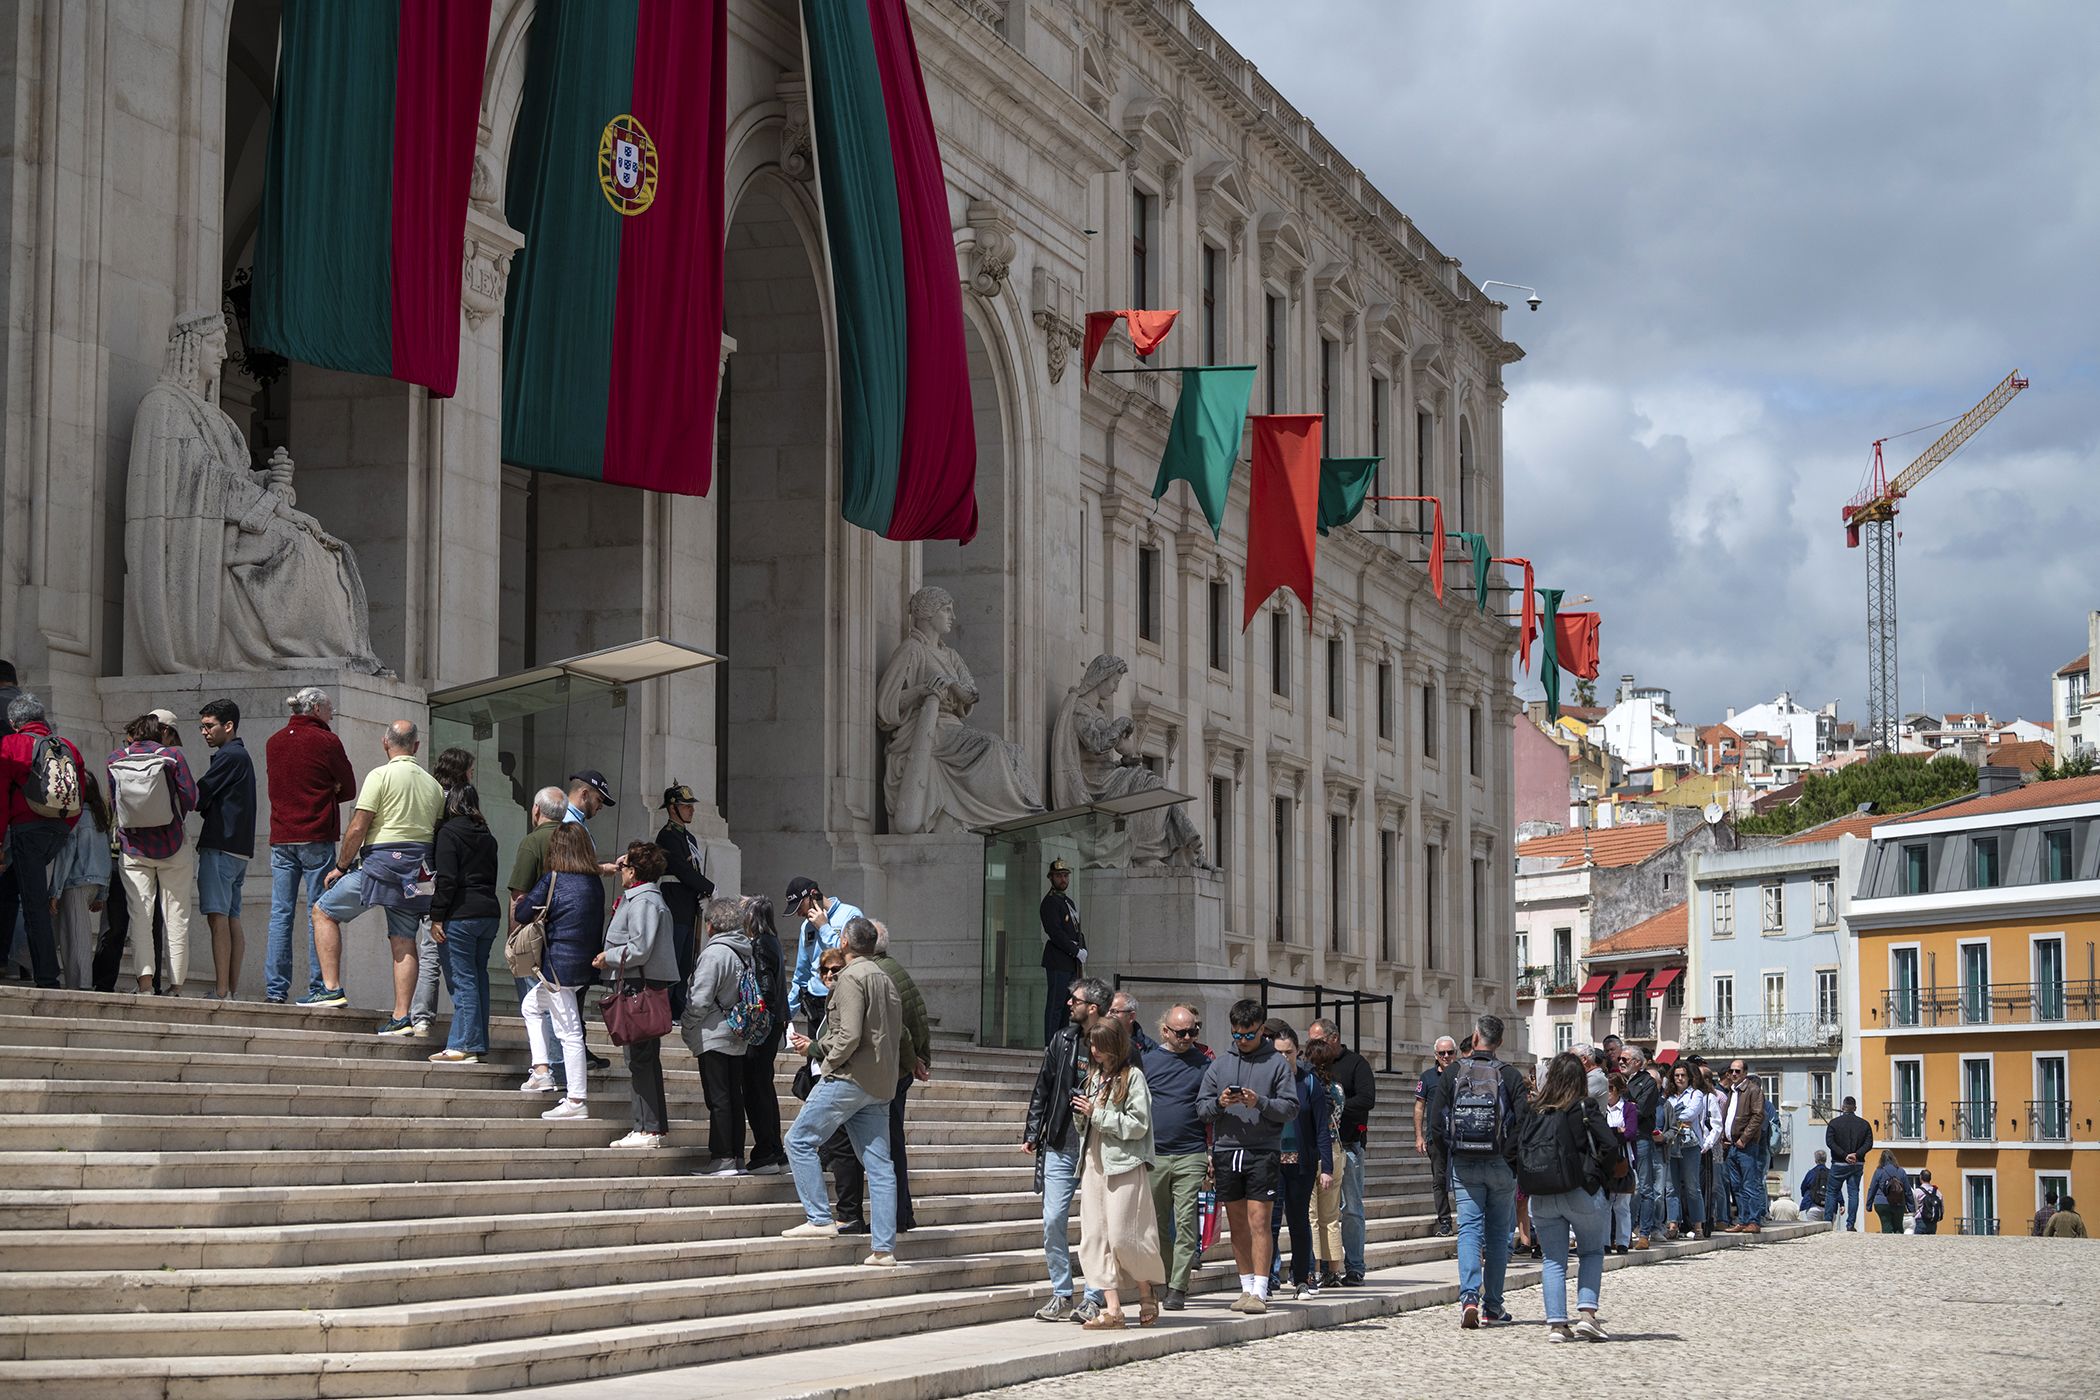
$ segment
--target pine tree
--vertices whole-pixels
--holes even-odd
[[[1741,833],[1756,835],[1788,835],[1858,811],[1862,804],[1871,804],[1873,814],[1887,816],[1920,809],[1973,793],[1977,787],[1976,768],[1953,754],[1942,754],[1928,759],[1921,755],[1883,754],[1830,773],[1812,773],[1804,780],[1802,793],[1791,805],[1741,820],[1736,826]]]

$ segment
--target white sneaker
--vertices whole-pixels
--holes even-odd
[[[897,1261],[893,1253],[883,1252],[873,1252],[862,1261],[863,1266],[886,1268],[896,1267]]]
[[[587,1105],[584,1101],[566,1098],[540,1115],[545,1120],[580,1120],[588,1118]]]
[[[1586,1317],[1574,1324],[1572,1331],[1573,1336],[1587,1342],[1604,1342],[1609,1340],[1608,1336],[1595,1320]]]
[[[835,1238],[838,1234],[838,1228],[835,1223],[817,1224],[806,1221],[781,1232],[781,1237],[793,1239],[810,1238]]]
[[[519,1087],[521,1093],[541,1093],[554,1091],[557,1086],[550,1073],[533,1070]]]
[[[664,1135],[637,1130],[631,1132],[609,1145],[614,1148],[632,1148],[653,1149],[664,1145]]]
[[[745,1174],[742,1168],[732,1159],[716,1159],[710,1162],[703,1175],[711,1177],[733,1177]]]

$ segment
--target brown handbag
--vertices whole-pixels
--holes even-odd
[[[636,982],[621,982],[601,1001],[601,1015],[612,1043],[622,1047],[644,1040],[659,1039],[671,1033],[673,1022],[667,988]]]

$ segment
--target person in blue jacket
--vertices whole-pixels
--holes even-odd
[[[1271,1019],[1265,1028],[1273,1049],[1287,1061],[1299,1100],[1299,1115],[1282,1126],[1280,1183],[1284,1209],[1271,1217],[1272,1240],[1278,1240],[1287,1215],[1292,1243],[1288,1296],[1308,1299],[1318,1294],[1319,1280],[1311,1221],[1312,1196],[1321,1175],[1334,1176],[1333,1149],[1325,1087],[1317,1083],[1310,1067],[1300,1059],[1297,1031],[1279,1019]],[[1282,1293],[1283,1261],[1280,1247],[1272,1244],[1271,1292]]]

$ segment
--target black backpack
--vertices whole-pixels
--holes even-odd
[[[1916,1210],[1918,1220],[1929,1224],[1938,1223],[1944,1217],[1944,1204],[1942,1194],[1936,1190],[1928,1192],[1921,1188],[1918,1193],[1918,1202]]]
[[[1472,1156],[1502,1155],[1506,1151],[1510,1112],[1510,1105],[1501,1064],[1497,1060],[1467,1057],[1451,1071],[1452,1093],[1447,1139],[1451,1153]]]
[[[1580,1105],[1574,1109],[1532,1113],[1525,1118],[1518,1131],[1517,1181],[1522,1190],[1535,1197],[1586,1188],[1590,1174],[1589,1133]]]

